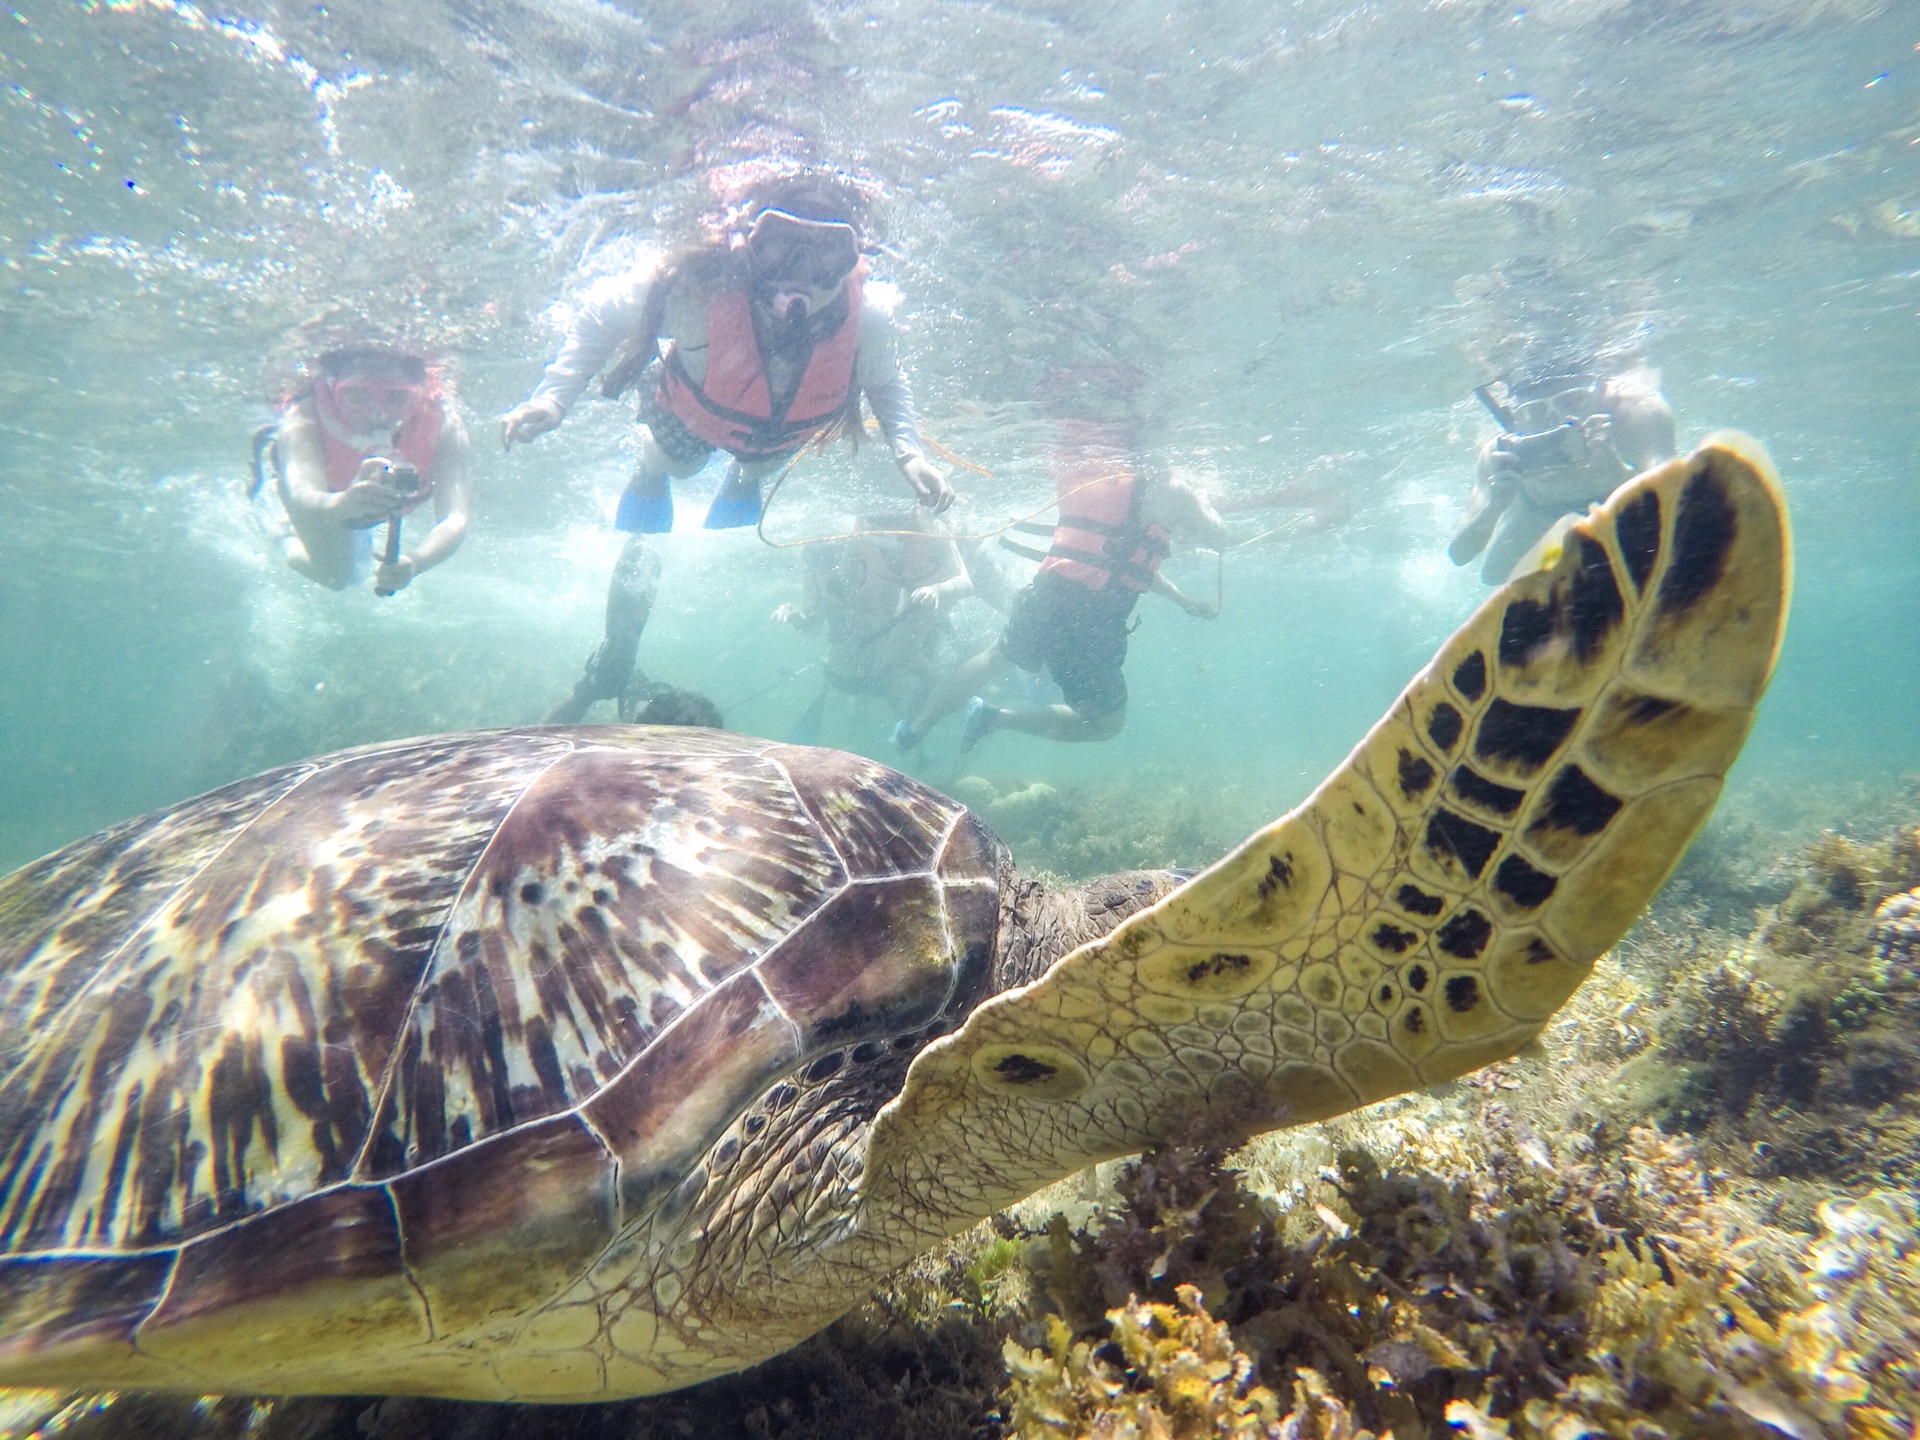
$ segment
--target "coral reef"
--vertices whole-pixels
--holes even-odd
[[[1920,1183],[1920,1128],[1911,1098],[1920,1088],[1920,970],[1911,961],[1899,897],[1920,882],[1920,828],[1902,828],[1869,845],[1829,832],[1811,846],[1789,894],[1765,912],[1750,936],[1717,956],[1674,967],[1663,979],[1664,1003],[1647,1018],[1656,1040],[1638,1078],[1660,1092],[1653,1108],[1664,1127],[1697,1135],[1714,1165],[1790,1182],[1777,1192],[1774,1202],[1803,1226],[1811,1223],[1813,1208],[1835,1183],[1858,1187]]]
[[[1255,1382],[1253,1363],[1236,1346],[1226,1326],[1208,1315],[1194,1286],[1177,1288],[1178,1306],[1131,1301],[1109,1313],[1114,1341],[1097,1349],[1088,1341],[1073,1341],[1071,1328],[1056,1315],[1048,1323],[1046,1349],[1030,1351],[1011,1340],[1006,1343],[1012,1433],[1018,1437],[1098,1436],[1105,1440],[1200,1440],[1204,1436],[1248,1440],[1280,1440],[1282,1432],[1274,1393]],[[1119,1353],[1110,1360],[1105,1352],[1116,1347]]]
[[[1177,783],[1156,783],[1151,776],[1138,775],[1097,782],[1059,782],[1058,786],[1015,778],[993,780],[964,775],[952,788],[968,790],[967,803],[975,805],[1008,843],[1023,870],[1074,882],[1133,868],[1199,867],[1218,859],[1267,818],[1249,808],[1245,814],[1225,813],[1222,799]]]

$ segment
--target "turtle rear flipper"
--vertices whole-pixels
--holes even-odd
[[[1541,557],[1539,569],[1508,582],[1445,645],[1360,745],[1304,804],[1154,906],[1064,958],[1037,982],[994,998],[916,1059],[902,1094],[875,1121],[863,1185],[868,1203],[926,1234],[965,1223],[1084,1163],[1134,1151],[1172,1136],[1237,1136],[1326,1118],[1505,1058],[1534,1036],[1650,901],[1712,808],[1773,668],[1786,613],[1792,558],[1783,495],[1766,456],[1752,441],[1726,434],[1622,486]]]

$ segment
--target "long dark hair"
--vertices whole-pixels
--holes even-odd
[[[744,238],[753,219],[766,209],[779,209],[803,219],[849,224],[865,251],[871,210],[867,195],[852,178],[836,170],[809,169],[751,186],[720,224],[719,233],[707,243],[674,253],[661,264],[650,286],[637,333],[604,378],[601,390],[610,398],[617,398],[636,383],[644,369],[660,355],[660,338],[668,294],[684,280],[708,292],[748,282]],[[844,433],[855,450],[863,435],[860,386],[850,382],[845,405],[820,432],[822,444]]]

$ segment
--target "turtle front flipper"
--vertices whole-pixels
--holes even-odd
[[[1509,582],[1445,645],[1359,746],[1304,804],[1155,905],[1067,956],[1034,984],[999,995],[916,1059],[902,1093],[875,1122],[863,1185],[867,1203],[912,1231],[951,1230],[1082,1165],[1179,1135],[1238,1136],[1318,1120],[1459,1075],[1512,1054],[1537,1033],[1647,905],[1713,807],[1772,671],[1786,615],[1792,559],[1782,492],[1763,451],[1744,437],[1715,436],[1694,453],[1629,481],[1542,556],[1539,569]]]

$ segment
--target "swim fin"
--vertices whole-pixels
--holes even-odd
[[[616,529],[625,532],[652,533],[668,533],[673,525],[673,502],[670,482],[663,478],[657,482],[658,487],[656,493],[645,493],[637,476],[622,494],[616,513]]]
[[[757,524],[762,511],[761,481],[759,477],[746,478],[736,469],[729,472],[728,478],[715,496],[704,523],[704,528],[712,529],[735,528]]]

